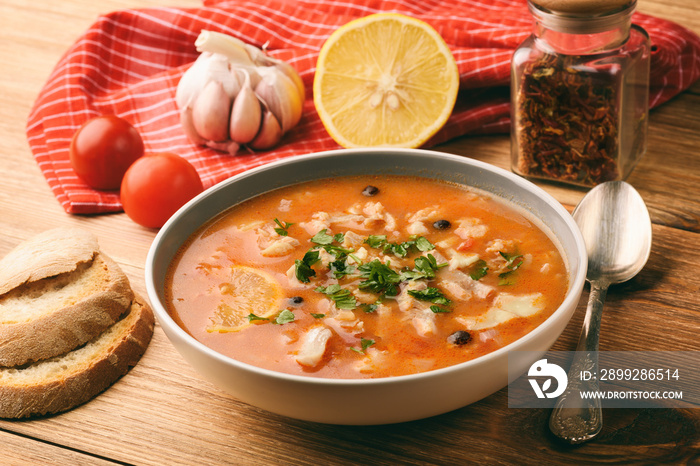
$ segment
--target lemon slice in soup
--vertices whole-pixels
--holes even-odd
[[[251,315],[260,318],[270,318],[278,312],[283,295],[280,285],[268,273],[249,267],[237,265],[231,268],[230,281],[218,285],[223,300],[218,306],[210,320],[212,324],[207,327],[207,332],[218,332],[222,333],[238,331],[251,324]]]

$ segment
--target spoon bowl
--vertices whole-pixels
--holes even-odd
[[[599,398],[583,399],[579,393],[583,391],[593,392],[598,390],[598,381],[594,378],[588,381],[575,378],[582,370],[593,368],[597,373],[599,334],[603,305],[609,286],[629,280],[640,272],[648,260],[651,248],[652,232],[651,220],[644,201],[636,190],[625,181],[614,181],[601,184],[592,189],[582,200],[573,212],[573,217],[580,229],[586,245],[588,260],[587,280],[591,287],[588,304],[582,330],[568,377],[569,383],[563,395],[559,398],[550,418],[550,429],[556,436],[573,444],[585,442],[595,437],[602,429],[602,406]]]
[[[606,282],[610,285],[627,281],[632,278],[643,268],[649,257],[651,246],[651,221],[644,201],[635,189],[626,182],[618,181],[604,183],[592,189],[579,204],[573,212],[573,216],[581,231],[585,241],[589,260],[587,280]]]

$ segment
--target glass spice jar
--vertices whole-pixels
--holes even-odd
[[[640,27],[630,23],[637,0],[528,0],[528,6],[535,19],[534,33],[514,52],[511,72],[512,170],[522,176],[557,181],[580,186],[592,186],[606,181],[626,179],[645,151],[648,120],[649,71],[650,46],[648,34]]]

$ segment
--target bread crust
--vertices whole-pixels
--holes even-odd
[[[63,354],[93,339],[117,321],[130,305],[134,297],[128,278],[114,261],[103,253],[95,252],[91,261],[81,266],[86,269],[97,268],[89,271],[95,278],[72,305],[46,312],[34,309],[31,319],[20,322],[13,322],[3,318],[3,300],[10,300],[33,293],[41,293],[61,279],[61,275],[23,283],[0,297],[0,366],[9,367],[18,366]],[[80,266],[74,266],[74,270],[63,273],[81,274]],[[63,281],[74,277],[63,277]]]
[[[90,400],[105,390],[135,366],[145,351],[153,335],[155,320],[150,306],[141,297],[136,296],[127,313],[124,317],[105,332],[84,346],[66,354],[47,360],[38,362],[22,369],[0,368],[0,418],[21,418],[54,414],[69,410]]]
[[[78,228],[59,227],[45,231],[19,244],[4,257],[0,261],[0,295],[5,293],[23,284],[75,270],[78,264],[92,260],[99,249],[98,241],[95,235],[88,231]]]

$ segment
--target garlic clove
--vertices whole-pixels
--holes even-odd
[[[208,62],[207,77],[200,85],[205,85],[210,81],[217,81],[221,83],[227,95],[231,98],[235,98],[243,84],[243,81],[240,76],[234,73],[231,73],[231,66],[226,57],[220,54],[212,54],[210,57]]]
[[[271,148],[279,142],[283,134],[282,127],[273,113],[266,109],[263,114],[260,131],[249,145],[252,148],[258,150],[262,150]]]
[[[301,118],[302,114],[304,99],[299,93],[297,87],[291,79],[282,71],[276,68],[276,73],[278,74],[280,81],[284,82],[284,85],[286,89],[287,99],[286,99],[290,109],[290,115],[289,126],[285,126],[285,133],[298,124]]]
[[[207,76],[206,68],[208,67],[208,56],[201,54],[189,68],[185,71],[180,79],[176,92],[176,104],[180,110],[191,104],[199,93],[202,87],[202,82]]]
[[[246,44],[246,47],[255,64],[259,67],[275,67],[279,69],[293,82],[297,89],[301,101],[305,101],[305,87],[301,78],[297,72],[288,62],[269,56],[263,51],[251,45]]]
[[[242,86],[245,82],[247,78],[250,82],[251,88],[255,89],[261,79],[260,75],[257,71],[257,69],[245,69],[243,70],[232,67],[232,72],[238,74],[238,78]]]
[[[240,75],[236,72],[227,63],[227,69],[221,69],[220,74],[216,74],[212,76],[214,79],[219,80],[222,84],[226,93],[230,99],[234,99],[240,91],[243,85],[244,81]]]
[[[222,83],[217,81],[210,81],[201,92],[192,105],[192,119],[193,125],[199,135],[206,140],[215,141],[225,141],[228,139],[229,127],[229,117],[231,106],[231,100],[225,91]]]
[[[246,144],[253,140],[253,139],[259,131],[261,126],[262,110],[260,102],[252,89],[249,76],[246,74],[245,83],[232,105],[229,128],[229,134],[231,139],[240,144]]]
[[[198,96],[207,84],[212,81],[217,81],[221,82],[230,98],[234,98],[240,90],[243,80],[236,74],[231,72],[229,63],[225,56],[217,54],[203,53],[183,75],[180,80],[176,92],[176,105],[181,109],[191,104]]]
[[[294,68],[290,64],[286,62],[281,60],[277,60],[277,67],[282,70],[285,74],[295,85],[297,89],[299,97],[302,103],[305,101],[305,87],[303,82],[300,76]]]
[[[200,145],[204,145],[206,141],[199,134],[194,126],[193,119],[192,111],[192,107],[188,106],[181,110],[180,115],[181,124],[186,135],[194,144]]]
[[[259,69],[262,78],[255,89],[255,92],[262,101],[267,105],[269,109],[277,118],[282,128],[283,132],[286,132],[295,126],[299,121],[301,117],[303,103],[300,97],[295,84],[288,78],[284,72],[274,67],[268,67]]]

